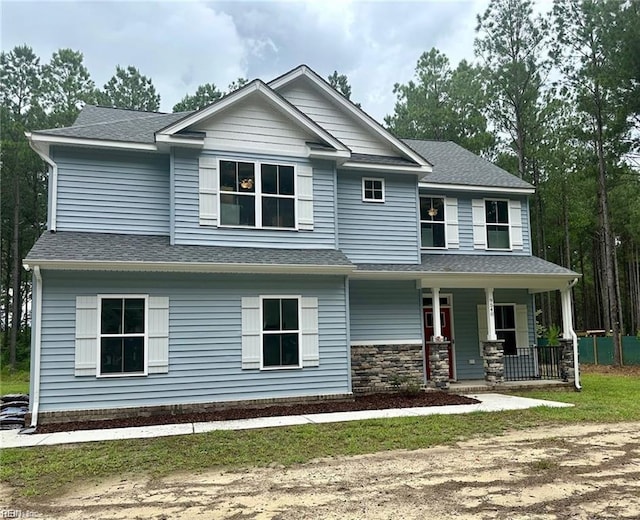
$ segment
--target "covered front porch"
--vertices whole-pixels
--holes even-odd
[[[577,338],[573,329],[571,289],[579,274],[534,257],[525,256],[435,255],[424,255],[420,271],[403,266],[402,270],[378,266],[375,271],[369,266],[358,266],[358,277],[372,286],[401,287],[411,283],[418,297],[421,329],[421,346],[415,345],[412,378],[416,376],[416,353],[422,353],[423,383],[430,387],[445,389],[462,385],[470,389],[521,386],[538,382],[544,385],[579,385],[577,355]],[[559,290],[562,302],[562,335],[559,346],[542,347],[536,346],[534,293]],[[384,359],[383,353],[380,361],[390,373],[396,368],[392,359]],[[384,346],[386,354],[394,354],[392,342]],[[403,377],[392,376],[392,380],[402,380]],[[406,288],[406,298],[412,297]]]

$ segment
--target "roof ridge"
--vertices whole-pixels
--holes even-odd
[[[64,127],[39,130],[33,133],[39,133],[43,132],[59,130],[71,128],[77,129],[82,128],[93,127],[103,125],[115,124],[120,123],[131,121],[138,121],[147,120],[164,116],[168,116],[181,113],[150,113],[148,117],[131,118],[117,119],[113,120],[96,122],[77,125],[72,125],[68,127]]]

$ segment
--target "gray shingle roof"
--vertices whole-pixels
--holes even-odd
[[[432,141],[408,139],[403,139],[404,142],[430,162],[433,166],[433,172],[423,178],[424,182],[440,184],[471,185],[506,188],[534,188],[530,184],[515,176],[451,141]]]
[[[168,236],[129,235],[77,232],[45,232],[39,239],[23,261],[28,264],[36,264],[40,262],[123,262],[192,263],[226,265],[232,264],[318,266],[338,266],[348,267],[353,265],[341,251],[329,249],[290,249],[170,245]]]
[[[516,255],[477,255],[455,254],[423,254],[421,258],[421,264],[357,264],[357,271],[419,272],[426,273],[442,273],[452,274],[459,273],[482,274],[523,274],[580,276],[572,270],[557,265],[534,256]]]
[[[40,134],[81,138],[143,143],[155,143],[155,132],[183,118],[192,112],[185,112],[168,114],[151,112],[145,112],[87,105],[83,109],[74,123],[71,127],[40,130],[34,133]]]

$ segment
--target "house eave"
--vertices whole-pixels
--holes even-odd
[[[158,151],[157,144],[96,139],[63,136],[33,132],[25,132],[25,135],[30,142],[36,143],[40,143],[48,145],[65,145],[83,147],[133,150],[146,151]]]
[[[380,163],[381,164],[369,163],[363,163],[351,161],[346,161],[339,166],[339,169],[347,169],[351,170],[372,172],[373,171],[387,171],[397,173],[407,173],[415,175],[423,175],[432,171],[432,166],[408,166],[392,165]]]
[[[227,264],[203,262],[154,262],[116,261],[68,261],[32,259],[23,263],[24,269],[29,270],[36,266],[43,270],[84,271],[158,272],[199,273],[284,274],[347,275],[353,273],[354,267],[347,265],[332,266],[324,265],[278,264]]]
[[[535,188],[525,188],[493,186],[469,185],[426,182],[418,182],[419,189],[420,188],[436,190],[457,191],[466,192],[503,193],[529,195],[535,193]]]

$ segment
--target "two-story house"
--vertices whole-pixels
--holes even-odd
[[[450,142],[399,140],[303,65],[268,83],[256,80],[198,112],[165,114],[86,106],[71,127],[29,133],[30,144],[49,165],[48,229],[23,261],[33,272],[31,403],[32,422],[62,420],[80,410],[103,416],[228,402],[345,396],[364,388],[377,388],[408,377],[423,383],[433,380],[432,366],[440,371],[439,381],[484,379],[499,364],[535,342],[533,292],[562,291],[565,342],[573,346],[570,286],[578,274],[531,255],[528,198],[534,187]]]

